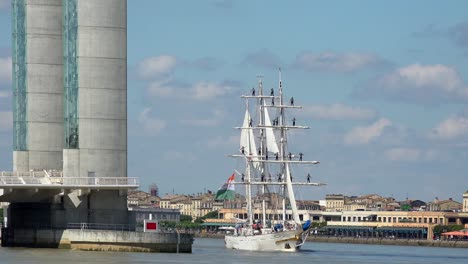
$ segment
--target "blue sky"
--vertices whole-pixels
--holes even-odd
[[[238,131],[231,128],[243,122],[243,104],[239,96],[256,84],[256,74],[263,74],[266,87],[277,87],[277,66],[283,68],[283,81],[287,95],[296,97],[296,103],[304,106],[304,112],[295,114],[299,123],[309,125],[311,129],[294,135],[292,142],[307,158],[322,161],[317,167],[294,168],[294,176],[306,175],[309,171],[315,180],[328,183],[326,187],[301,190],[301,198],[322,199],[326,193],[363,194],[372,193],[403,198],[430,200],[434,198],[461,200],[461,194],[468,189],[468,14],[468,1],[458,1],[187,1],[130,0],[128,4],[128,74],[129,176],[139,177],[144,190],[150,183],[158,183],[161,193],[195,193],[219,188],[236,167],[236,161],[224,157],[238,151]],[[0,169],[11,170],[11,30],[9,1],[0,0],[0,127]]]

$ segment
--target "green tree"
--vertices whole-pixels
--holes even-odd
[[[179,222],[176,227],[179,229],[198,229],[200,228],[200,224],[199,223],[185,222]]]
[[[325,226],[328,224],[325,222],[312,222],[312,228],[320,228]]]
[[[403,205],[402,205],[400,209],[402,210],[400,211],[411,211],[412,208],[411,207],[409,204],[405,204]]]
[[[181,214],[180,217],[180,222],[191,222],[193,220],[192,217],[193,216],[185,215]]]
[[[216,210],[208,213],[204,216],[203,217],[204,219],[211,218],[216,218],[217,220],[218,216],[218,210]]]
[[[446,232],[456,231],[460,230],[464,228],[463,225],[436,225],[433,230],[434,231],[434,235],[439,236],[443,233]]]
[[[212,218],[218,219],[218,210],[210,212],[205,215],[201,217],[197,217],[194,222],[197,223],[202,224],[205,219]]]
[[[196,218],[194,222],[197,223],[202,224],[205,219],[212,218],[218,219],[218,210],[217,210],[210,212],[205,215],[206,216]]]
[[[163,220],[165,221],[160,221],[159,224],[161,227],[166,228],[175,228],[177,224],[175,221],[171,221]]]

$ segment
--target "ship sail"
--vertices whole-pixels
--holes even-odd
[[[252,121],[250,114],[248,110],[246,110],[244,119],[241,131],[240,142],[240,147],[242,152],[243,149],[243,154],[251,156],[255,156],[251,159],[255,160],[259,160],[256,156],[257,154],[257,150],[255,142],[255,138],[252,127],[251,126],[251,119]]]
[[[251,153],[250,148],[249,133],[247,128],[249,127],[250,115],[248,111],[249,110],[246,110],[244,119],[243,124],[241,129],[240,140],[240,148],[242,152],[242,154],[249,154]]]
[[[269,116],[268,109],[265,106],[264,110],[265,125],[266,137],[266,144],[269,152],[275,153],[279,153],[278,145],[277,144],[275,135],[273,131],[272,124]],[[264,107],[265,105],[266,106],[265,102],[264,103]]]

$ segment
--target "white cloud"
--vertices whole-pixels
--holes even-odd
[[[355,127],[349,132],[345,135],[344,140],[345,144],[350,144],[348,145],[357,144],[367,144],[382,134],[385,128],[392,125],[392,123],[389,119],[381,118],[372,124],[368,126]]]
[[[138,69],[139,67],[139,74],[144,77],[147,78],[157,77],[167,75],[171,75],[174,69],[177,64],[177,60],[174,56],[166,55],[162,55],[160,56],[147,58],[140,63]]]
[[[208,100],[231,93],[238,84],[234,82],[226,81],[222,82],[198,81],[191,84],[181,81],[175,77],[175,70],[176,66],[189,67],[194,67],[198,69],[211,70],[217,69],[222,63],[221,61],[211,57],[203,57],[193,62],[183,61],[179,62],[174,56],[166,55],[160,55],[162,56],[148,58],[142,61],[139,65],[139,74],[143,77],[153,79],[147,89],[150,96],[161,98],[176,98],[186,100]]]
[[[234,89],[234,87],[228,84],[218,83],[209,82],[205,81],[201,81],[197,83],[190,89],[194,99],[201,100],[207,100],[211,99],[231,93]]]
[[[468,135],[468,118],[462,117],[450,117],[437,125],[432,131],[431,137],[439,139],[451,139],[459,137],[464,135]]]
[[[10,83],[12,79],[12,59],[11,57],[7,57],[3,58],[0,57],[0,83]]]
[[[374,110],[357,107],[348,106],[341,104],[333,104],[331,105],[319,105],[307,107],[304,108],[304,114],[312,116],[313,118],[329,120],[367,120],[375,118],[378,113]]]
[[[391,161],[413,162],[424,161],[429,161],[440,160],[441,158],[438,151],[433,149],[427,149],[425,150],[416,148],[400,147],[397,147],[386,150],[384,154],[387,159]]]
[[[414,32],[412,36],[419,37],[437,37],[448,38],[461,47],[466,48],[468,47],[468,21],[464,21],[453,26],[446,28],[437,27],[436,25],[432,24],[427,25],[425,28],[420,31]]]
[[[151,118],[150,114],[152,110],[149,106],[148,108],[146,108],[140,113],[138,117],[138,121],[142,126],[143,130],[147,135],[151,136],[155,136],[161,132],[166,126],[166,122],[163,120]]]
[[[309,71],[320,71],[343,72],[351,72],[371,66],[379,65],[384,64],[383,60],[374,55],[365,53],[343,53],[327,52],[317,53],[305,52],[298,55],[297,56],[294,63],[295,66]]]
[[[0,111],[0,131],[7,131],[12,129],[13,125],[13,115],[11,111]]]
[[[411,148],[391,148],[385,152],[385,155],[389,160],[394,161],[418,161],[421,157],[421,152],[419,149]]]
[[[197,59],[190,63],[191,62],[186,63],[190,66],[197,69],[208,71],[213,71],[218,69],[222,67],[224,63],[219,59],[212,57],[204,57]]]
[[[468,22],[465,21],[454,26],[448,30],[449,35],[454,39],[456,43],[462,47],[468,48]]]
[[[178,84],[168,79],[164,80],[160,80],[152,82],[148,88],[149,95],[162,98],[175,98],[187,100],[195,100],[204,101],[209,100],[232,93],[236,89],[235,84],[232,85],[227,82],[218,83],[214,82],[204,81],[200,81],[192,85],[182,84]]]
[[[455,68],[439,64],[431,65],[412,64],[395,70],[367,84],[365,88],[359,91],[358,95],[362,97],[379,97],[384,99],[388,99],[424,103],[432,103],[444,101],[460,101],[464,102],[468,101],[468,86],[465,84]]]
[[[148,87],[148,91],[151,96],[160,97],[174,97],[177,93],[178,89],[172,85],[170,79],[165,79],[161,80],[157,80],[150,83]]]
[[[273,69],[277,68],[282,65],[281,60],[274,54],[268,50],[267,49],[263,49],[256,52],[251,53],[246,56],[243,61],[243,64],[247,64],[270,69]]]

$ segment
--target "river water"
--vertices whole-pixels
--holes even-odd
[[[301,251],[294,253],[281,253],[249,252],[224,249],[224,241],[220,239],[205,239],[197,238],[193,246],[193,254],[141,253],[97,252],[90,252],[67,250],[45,249],[5,248],[0,248],[0,263],[38,263],[57,264],[86,263],[107,263],[111,264],[128,263],[179,263],[183,264],[188,263],[252,264],[254,263],[285,264],[331,263],[335,264],[348,263],[412,263],[437,264],[441,263],[448,264],[468,264],[468,249],[394,246],[368,245],[321,243],[309,242],[304,245]]]

